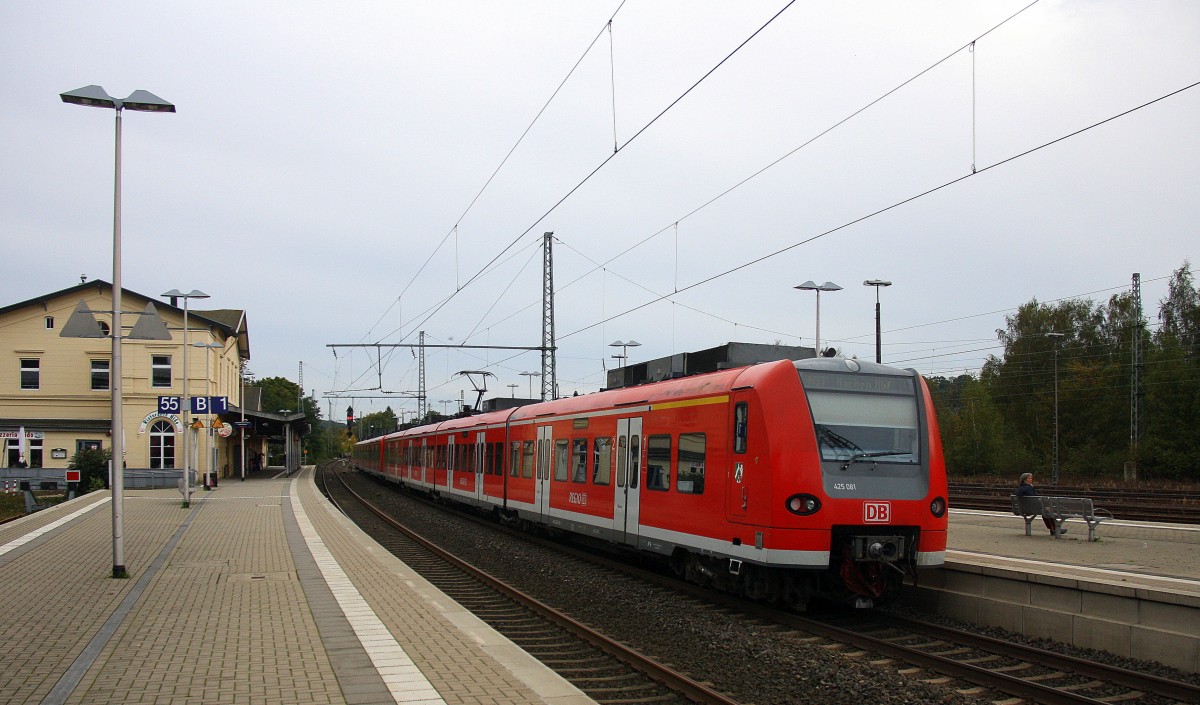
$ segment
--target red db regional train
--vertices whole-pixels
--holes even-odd
[[[497,514],[500,518],[593,537],[665,557],[677,574],[697,583],[803,609],[813,596],[868,607],[896,593],[906,574],[943,563],[947,542],[947,483],[939,434],[928,388],[916,372],[851,359],[821,358],[796,361],[783,360],[455,418],[358,443],[354,463],[363,471]]]

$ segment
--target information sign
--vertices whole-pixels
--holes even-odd
[[[181,398],[176,396],[158,396],[158,412],[165,414],[176,414],[180,412],[181,408]]]
[[[225,414],[228,410],[228,402],[227,397],[221,396],[196,396],[191,398],[191,412],[195,414]]]

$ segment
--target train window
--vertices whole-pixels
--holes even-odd
[[[647,440],[647,475],[646,488],[652,490],[658,490],[665,491],[670,489],[670,483],[671,444],[672,440],[671,435],[650,435]]]
[[[520,473],[521,441],[513,441],[511,445],[510,466],[510,476],[514,477],[518,477]]]
[[[748,405],[745,401],[735,404],[734,425],[734,453],[746,453],[748,423]]]
[[[566,482],[568,473],[569,457],[568,441],[565,439],[556,440],[555,455],[555,465],[554,480],[558,482]]]
[[[640,436],[630,434],[629,488],[636,489],[639,483],[640,463]]]
[[[504,445],[502,442],[492,443],[493,460],[492,461],[492,473],[496,475],[503,475],[503,457]]]
[[[623,435],[618,438],[617,469],[617,487],[625,487],[627,470],[626,466],[627,458],[627,437]]]
[[[587,467],[588,445],[587,439],[573,439],[573,446],[574,468],[571,481],[578,483],[585,483],[587,480]]]
[[[702,494],[704,489],[706,436],[702,433],[688,433],[679,435],[678,463],[676,475],[677,489],[680,493]]]
[[[594,450],[593,483],[597,485],[610,485],[612,439],[609,437],[600,437],[595,439]]]
[[[534,466],[534,441],[523,441],[521,469],[521,476],[524,478],[532,478]]]
[[[850,393],[809,389],[807,394],[814,421],[819,449],[823,460],[851,463],[866,458],[870,463],[915,464],[920,463],[919,442],[918,407],[914,395]]]

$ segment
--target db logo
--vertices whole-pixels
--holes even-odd
[[[864,502],[864,523],[890,523],[890,502]]]

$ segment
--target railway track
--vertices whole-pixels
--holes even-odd
[[[1123,520],[1195,524],[1200,523],[1200,493],[1194,491],[1093,489],[1084,487],[1061,487],[1049,489],[1043,486],[1038,489],[1041,494],[1065,496],[1079,496],[1092,498],[1096,506],[1105,508],[1112,512],[1115,518]],[[1014,488],[973,484],[951,483],[949,487],[949,503],[952,508],[1007,512],[1011,511],[1010,497]]]
[[[442,591],[599,703],[617,705],[696,703],[703,705],[736,705],[740,703],[596,631],[513,586],[460,559],[417,534],[368,501],[333,474],[336,484],[329,482],[331,473],[321,472],[325,495],[344,513],[369,532],[382,545]],[[338,497],[354,499],[356,506],[351,507]]]
[[[681,583],[661,574],[645,571],[575,548],[516,532],[522,542],[532,542],[556,554],[555,564],[579,560],[612,574],[605,581],[616,593],[625,592],[629,581],[654,584],[655,602],[688,603],[697,623],[728,619],[750,632],[749,641],[773,652],[786,649],[818,651],[834,655],[855,667],[870,666],[882,680],[942,688],[941,702],[983,702],[1072,704],[1114,702],[1148,705],[1179,702],[1200,702],[1200,688],[1195,684],[1153,676],[1069,656],[928,623],[877,613],[835,613],[816,619],[725,596]],[[731,696],[748,702],[788,702],[792,700],[773,700],[749,685],[742,690],[724,685],[734,679],[707,666],[698,671],[700,659],[681,649],[667,659],[689,664],[690,680],[704,679],[719,683]],[[599,617],[592,620],[600,631],[619,631],[621,626],[605,626]],[[623,640],[637,644],[642,635],[625,636]],[[687,625],[675,640],[687,641]],[[501,528],[485,522],[490,533]],[[736,659],[730,658],[730,669],[738,668]]]

